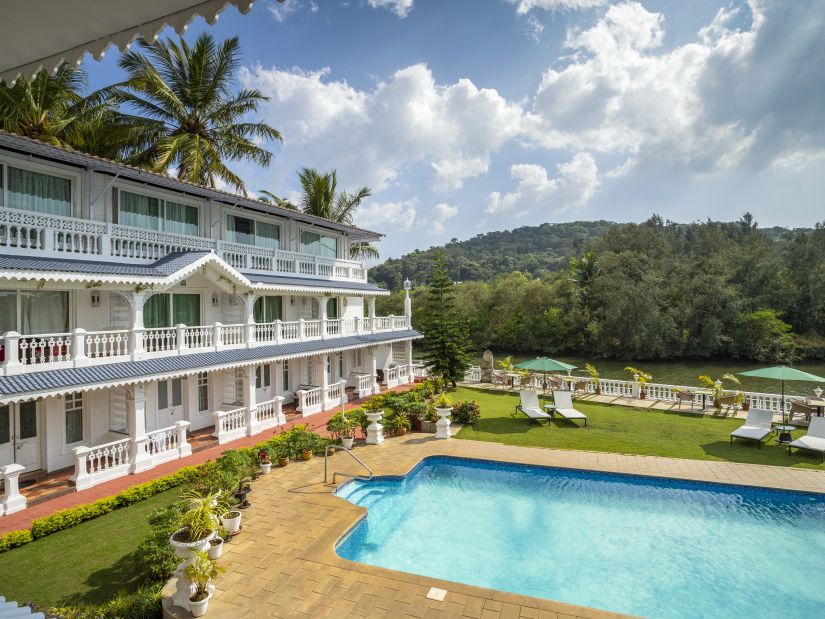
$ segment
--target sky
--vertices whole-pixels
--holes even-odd
[[[643,221],[655,213],[673,221],[733,220],[750,211],[762,226],[811,227],[825,218],[825,0],[639,0],[285,0],[257,0],[247,16],[229,6],[213,27],[196,18],[183,36],[190,41],[206,30],[219,40],[238,35],[244,52],[237,87],[256,88],[270,98],[258,114],[283,134],[284,142],[264,145],[276,155],[269,169],[239,162],[229,166],[243,177],[251,194],[264,189],[298,201],[297,170],[304,167],[338,171],[339,184],[350,190],[366,185],[373,190],[355,217],[359,225],[386,234],[378,247],[385,258],[490,231],[543,223],[582,220]],[[123,79],[116,49],[99,62],[85,61],[92,88]]]

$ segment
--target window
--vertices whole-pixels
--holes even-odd
[[[0,446],[9,443],[11,439],[11,424],[10,405],[0,406]]]
[[[0,291],[0,333],[5,333],[9,331],[17,331],[25,335],[33,334],[64,333],[69,332],[69,293],[65,291]]]
[[[70,179],[58,177],[28,170],[21,169],[10,166],[5,166],[7,177],[6,197],[1,202],[12,208],[64,216],[72,216],[72,187]],[[2,180],[0,180],[0,195],[3,194]],[[0,169],[0,176],[2,176],[2,169]]]
[[[78,443],[83,441],[83,397],[81,393],[73,393],[64,397],[65,407],[65,441],[67,445]]]
[[[198,410],[200,412],[207,411],[209,408],[208,377],[207,372],[202,372],[197,375]]]
[[[308,254],[331,258],[336,258],[338,254],[337,249],[338,240],[334,237],[325,236],[313,232],[303,231],[301,234],[301,252]]]
[[[356,349],[355,352],[355,365],[357,368],[361,368],[363,360],[362,357],[362,350],[360,349]]]
[[[120,190],[118,194],[119,213],[118,222],[123,225],[145,229],[162,231],[193,236],[197,236],[199,232],[198,221],[198,209],[192,206],[164,200],[157,198]]]
[[[338,298],[330,298],[327,302],[327,306],[326,310],[328,319],[338,319]]]
[[[282,361],[282,390],[289,390],[289,384],[290,386],[289,377],[289,361]]]
[[[257,299],[254,305],[253,310],[254,319],[256,323],[270,323],[282,318],[282,298],[279,296],[264,296]]]
[[[200,294],[173,294],[161,293],[152,295],[144,304],[144,327],[149,328],[167,328],[181,324],[188,326],[200,326]]]
[[[238,243],[257,246],[272,249],[279,249],[280,229],[278,225],[257,220],[231,215],[227,215],[227,240]]]
[[[271,367],[268,363],[264,365],[256,366],[255,371],[256,385],[256,389],[267,388],[271,387]]]
[[[344,372],[343,352],[337,352],[336,355],[337,359],[338,371],[338,375],[339,379],[344,377]]]
[[[163,410],[170,407],[170,381],[162,380],[157,383],[158,393],[158,402],[157,406],[158,410]],[[182,402],[182,379],[171,379],[171,406],[174,407],[180,406]]]

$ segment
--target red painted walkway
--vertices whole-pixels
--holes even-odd
[[[8,516],[0,516],[0,534],[13,530],[29,528],[34,520],[59,510],[93,502],[99,499],[115,495],[129,487],[171,474],[185,467],[197,465],[216,458],[228,449],[250,447],[267,440],[272,436],[297,425],[306,424],[310,430],[326,435],[326,425],[329,418],[341,411],[339,408],[333,411],[327,411],[304,418],[297,418],[275,428],[272,432],[266,431],[253,436],[244,437],[221,445],[217,445],[194,453],[188,457],[167,462],[147,471],[138,474],[125,476],[97,485],[90,489],[57,496],[53,499],[43,501],[24,510]],[[363,404],[363,399],[346,404],[346,410],[357,408]],[[390,391],[403,392],[409,390],[413,385],[402,385]]]

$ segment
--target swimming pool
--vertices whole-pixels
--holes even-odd
[[[825,574],[825,496],[805,493],[443,457],[426,458],[407,476],[348,482],[336,494],[368,509],[367,517],[360,521],[336,547],[337,554],[345,559],[406,572],[608,610],[656,618],[719,617],[742,618],[823,616],[825,588],[820,584]]]

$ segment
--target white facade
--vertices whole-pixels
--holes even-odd
[[[0,132],[0,465],[19,463],[26,473],[74,467],[78,489],[189,454],[187,432],[210,428],[221,443],[284,423],[283,406],[292,402],[304,416],[335,407],[350,394],[365,396],[377,390],[379,377],[389,387],[412,381],[411,341],[415,336],[408,316],[376,317],[375,298],[388,293],[368,283],[365,265],[347,258],[350,241],[378,239],[373,233],[66,151]]]

